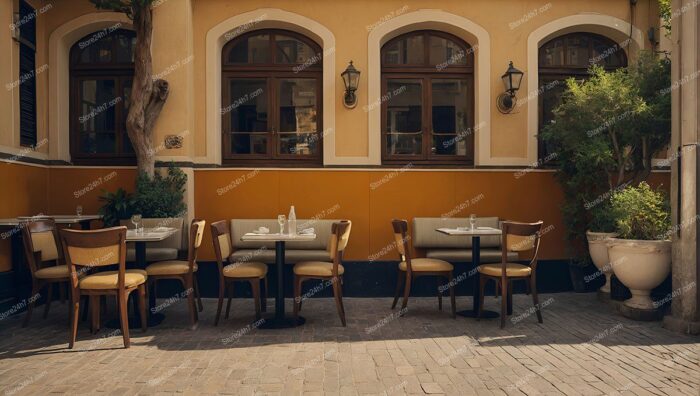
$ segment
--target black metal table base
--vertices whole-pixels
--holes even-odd
[[[300,317],[287,316],[280,318],[271,315],[267,317],[263,316],[263,318],[258,328],[261,329],[276,329],[293,328],[304,324],[306,320],[304,317],[298,316]]]

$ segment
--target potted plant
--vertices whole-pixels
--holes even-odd
[[[629,187],[612,195],[611,204],[616,219],[618,237],[607,239],[608,253],[615,276],[630,289],[632,297],[624,302],[630,308],[652,311],[655,307],[650,297],[651,290],[660,285],[670,273],[671,265],[671,242],[669,238],[670,222],[670,206],[663,191],[653,189],[645,182],[641,182],[638,187]]]
[[[591,220],[589,224],[589,229],[586,233],[590,257],[599,272],[605,276],[605,283],[598,289],[603,293],[610,293],[611,276],[613,275],[612,265],[609,259],[608,253],[607,240],[617,236],[615,218],[610,203],[609,199],[591,209]]]

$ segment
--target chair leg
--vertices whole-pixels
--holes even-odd
[[[255,310],[256,320],[259,320],[261,317],[261,312],[260,289],[260,284],[259,279],[250,280],[251,290],[252,288],[252,294],[255,306]]]
[[[443,294],[440,288],[441,286],[441,284],[442,278],[438,276],[436,279],[438,285],[437,290],[438,303],[439,307],[439,311],[442,311],[442,300]]]
[[[479,288],[478,292],[479,298],[479,303],[477,316],[477,320],[480,320],[482,316],[484,300],[484,296],[485,286],[488,280],[489,279],[484,276],[479,275]]]
[[[193,291],[194,287],[194,280],[192,275],[187,275],[184,280],[185,284],[185,289],[187,293],[187,297],[190,315],[191,325],[193,329],[197,326],[197,308]]]
[[[120,319],[123,338],[124,348],[130,348],[129,326],[128,319],[128,306],[127,295],[125,290],[118,290],[119,311]]]
[[[508,282],[505,278],[501,278],[500,282],[501,284],[501,308],[500,327],[502,330],[505,326],[505,322],[507,314],[507,309],[508,289]]]
[[[70,302],[71,306],[70,313],[70,330],[69,349],[73,349],[77,336],[78,323],[80,318],[80,297],[74,300],[71,298]]]
[[[406,273],[407,275],[405,281],[404,293],[401,311],[403,311],[400,316],[403,316],[406,310],[412,282],[412,276],[408,276],[408,272]]]
[[[146,291],[146,284],[142,284],[138,286],[138,294],[139,292],[138,301],[139,309],[141,321],[141,327],[143,332],[147,332],[148,323],[146,311],[147,300]]]
[[[536,286],[536,279],[533,275],[530,278],[530,285],[533,301],[533,303],[535,307],[538,320],[539,323],[543,323],[543,321],[540,307],[539,302]]]
[[[35,280],[32,283],[32,291],[29,298],[27,309],[27,311],[22,327],[26,327],[30,321],[32,313],[36,300],[36,296],[40,289],[38,284]]]
[[[293,314],[296,319],[300,310],[301,304],[301,288],[302,278],[295,274],[293,280]]]
[[[455,291],[455,287],[453,283],[453,277],[452,273],[448,273],[448,281],[450,297],[451,307],[451,313],[453,318],[456,318],[456,302]]]
[[[396,287],[394,299],[392,304],[391,309],[395,309],[396,306],[400,295],[401,290],[405,283],[406,276],[402,271],[398,271],[397,285]]]
[[[44,309],[43,315],[43,319],[46,319],[48,316],[48,314],[53,297],[53,283],[48,283],[47,288],[47,296]]]
[[[513,284],[512,280],[510,280],[506,283],[508,283],[507,304],[507,313],[508,315],[512,315],[513,300]]]
[[[338,278],[333,278],[332,281],[333,285],[334,297],[336,302],[337,310],[341,320],[342,326],[346,328],[346,322],[344,308],[342,303],[341,286]]]
[[[260,297],[262,308],[262,312],[266,312],[267,310],[267,296],[268,292],[267,277],[264,278],[258,281],[259,284],[262,283],[263,291],[262,289]]]
[[[219,293],[217,305],[217,311],[216,313],[214,326],[218,326],[222,309],[226,286],[226,282],[222,279],[220,282],[219,287]]]
[[[89,295],[90,302],[91,318],[91,333],[94,334],[98,332],[100,328],[100,297],[102,296],[96,295]]]
[[[203,306],[199,289],[198,280],[198,278],[196,272],[193,276],[193,282],[194,290],[197,301],[198,308],[199,312],[203,312]]]
[[[228,298],[225,316],[225,319],[228,319],[231,305],[231,302],[234,295],[234,283],[236,282],[230,282],[228,286]]]

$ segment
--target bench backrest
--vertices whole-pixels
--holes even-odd
[[[435,231],[438,228],[445,228],[470,227],[469,218],[423,218],[413,218],[413,247],[423,249],[471,249],[473,239],[469,236],[451,236]],[[501,244],[501,236],[489,236],[481,237],[481,248],[500,248]],[[476,226],[487,227],[500,228],[499,217],[479,217],[476,222]]]
[[[279,225],[276,219],[231,219],[231,241],[234,250],[245,249],[257,249],[263,247],[270,249],[274,249],[274,242],[246,241],[242,241],[241,238],[245,233],[251,232],[262,226],[268,228],[271,233],[279,232]],[[312,241],[296,241],[286,242],[286,248],[296,250],[323,250],[327,249],[331,234],[332,224],[340,220],[326,219],[311,220],[305,219],[297,219],[297,226],[298,231],[308,228],[314,228],[317,238]]]

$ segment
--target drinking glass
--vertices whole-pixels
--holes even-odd
[[[286,216],[282,214],[277,216],[279,217],[277,218],[279,226],[280,226],[280,234],[284,234],[284,227],[286,223]]]
[[[80,217],[82,216],[83,208],[81,205],[77,205],[76,208],[76,213],[78,217]]]
[[[476,216],[475,214],[471,214],[469,217],[470,227],[471,225],[471,230],[474,231],[476,223]]]
[[[142,215],[140,214],[133,214],[131,218],[131,222],[134,224],[136,233],[138,234],[139,232],[139,224],[140,224],[142,219]]]

